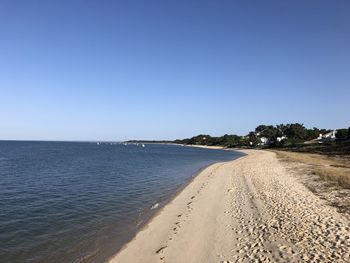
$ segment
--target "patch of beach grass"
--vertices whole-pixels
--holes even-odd
[[[308,165],[308,169],[314,174],[318,175],[323,180],[335,182],[341,187],[350,189],[350,156],[331,156],[318,154],[304,153],[295,152],[279,151],[275,150],[274,152],[276,153],[278,158],[282,161],[290,162],[301,163]]]

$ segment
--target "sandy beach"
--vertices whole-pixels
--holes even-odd
[[[223,149],[227,149],[226,147],[222,146],[215,146],[199,145],[184,145],[187,147],[194,147],[208,149],[216,149],[214,150]]]
[[[138,262],[272,262],[350,262],[350,222],[333,207],[327,205],[325,201],[316,196],[290,173],[286,169],[273,152],[252,150],[244,150],[247,155],[234,161],[214,164],[205,169],[181,192],[152,219],[115,257],[111,259],[109,263]]]

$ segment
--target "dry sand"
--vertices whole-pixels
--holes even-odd
[[[227,147],[221,146],[215,146],[199,145],[184,145],[187,147],[194,147],[198,148],[211,149],[227,149]]]
[[[155,218],[130,242],[110,261],[111,263],[136,262],[270,262],[350,262],[350,222],[333,208],[327,205],[310,191],[283,167],[282,163],[276,159],[275,153],[263,151],[246,150],[247,155],[235,161],[214,164],[201,172],[172,202],[165,206]]]

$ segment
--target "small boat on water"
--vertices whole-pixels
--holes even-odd
[[[143,149],[145,146],[145,144],[142,144]]]

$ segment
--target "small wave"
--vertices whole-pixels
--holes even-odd
[[[159,203],[154,204],[151,208],[151,210],[156,209],[159,205]]]
[[[81,258],[78,259],[73,262],[75,263],[82,263],[86,262],[91,259],[91,258],[96,256],[99,251],[98,249],[95,250],[87,254]]]

